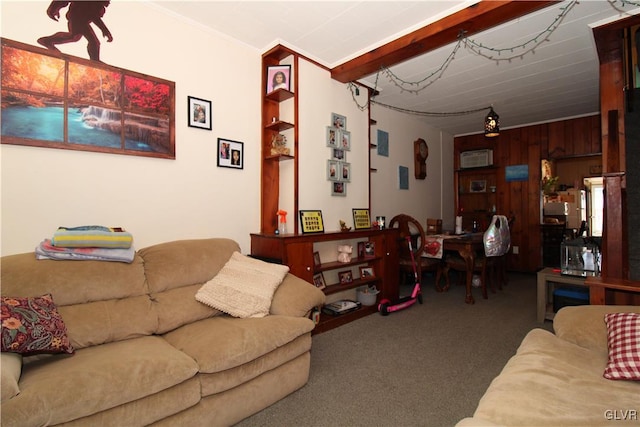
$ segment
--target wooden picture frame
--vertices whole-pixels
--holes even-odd
[[[370,258],[375,256],[375,242],[370,242],[368,241],[364,243],[364,257],[366,258]]]
[[[324,276],[322,272],[313,275],[313,283],[316,287],[320,289],[324,289],[326,288],[326,284]]]
[[[291,65],[279,65],[275,66],[267,66],[266,85],[266,92],[267,94],[279,89],[283,89],[289,91],[291,90]]]
[[[304,234],[319,233],[324,233],[324,228],[322,214],[321,210],[299,210],[301,232]]]
[[[188,126],[208,130],[212,130],[212,102],[204,99],[188,96]]]
[[[375,274],[374,267],[370,266],[361,266],[359,267],[360,273],[360,278],[363,279],[367,279],[376,278]]]
[[[351,270],[346,270],[338,272],[338,280],[341,285],[353,283],[353,275]]]
[[[321,265],[321,260],[319,252],[318,253],[317,251],[313,253],[314,267],[317,267]]]
[[[485,193],[487,189],[487,181],[485,180],[471,180],[470,183],[469,192],[472,193]]]
[[[354,230],[367,229],[371,228],[370,214],[369,209],[357,209],[353,208],[352,211],[354,227]],[[359,242],[358,248],[360,248],[360,243],[362,243],[363,250],[362,254],[364,254],[364,242]],[[360,249],[358,249],[358,255],[360,258]]]
[[[238,169],[243,169],[244,161],[244,143],[237,141],[230,140],[222,138],[218,138],[217,157],[217,166]]]

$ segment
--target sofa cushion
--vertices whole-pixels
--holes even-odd
[[[640,313],[640,306],[585,305],[581,306],[568,306],[561,309],[556,313],[553,322],[553,326],[556,336],[585,348],[601,352],[607,355],[607,329],[604,321],[604,317],[607,313],[622,312],[631,312]]]
[[[608,379],[617,379],[640,380],[640,314],[634,313],[610,313],[605,316],[605,322],[607,326],[608,344],[608,363],[603,376]]]
[[[198,301],[236,317],[244,318],[251,317],[265,317],[269,312],[273,295],[289,270],[289,266],[269,263],[243,255],[235,251],[222,269],[213,278],[200,288],[196,295]]]
[[[607,361],[606,353],[590,350],[559,338],[547,331],[540,329],[534,329],[527,334],[517,352],[508,362],[499,376],[494,379],[479,404],[473,417],[502,425],[552,425],[575,426],[604,425],[607,421],[605,416],[614,409],[627,408],[636,408],[638,403],[638,383],[626,381],[610,381],[601,376]]]
[[[1,382],[0,386],[1,396],[1,401],[3,402],[15,396],[20,392],[18,382],[20,378],[22,366],[22,355],[15,353],[10,353],[2,352],[0,364],[1,370]]]
[[[106,410],[162,391],[192,378],[198,372],[198,366],[193,359],[178,351],[159,336],[148,336],[79,349],[73,356],[56,355],[24,365],[20,383],[21,393],[2,404],[2,426],[59,424]]]
[[[2,352],[13,352],[25,355],[43,353],[73,353],[74,349],[69,340],[65,324],[57,309],[51,293],[36,297],[0,297],[2,329],[1,348]]]
[[[315,325],[310,319],[271,315],[263,318],[251,318],[241,319],[222,315],[186,325],[162,336],[173,346],[196,360],[200,368],[200,373],[208,373],[219,372],[239,366],[258,358],[294,340],[298,337],[312,331]]]

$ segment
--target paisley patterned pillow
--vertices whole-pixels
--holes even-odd
[[[50,293],[39,297],[1,297],[1,320],[2,324],[1,343],[1,351],[17,353],[25,355],[44,353],[73,353],[74,350],[67,335],[67,330]]]

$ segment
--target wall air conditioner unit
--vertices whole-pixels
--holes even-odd
[[[493,150],[489,149],[484,149],[482,150],[478,150],[468,151],[460,153],[460,169],[483,167],[489,166],[493,165]]]

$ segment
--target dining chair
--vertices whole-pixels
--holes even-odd
[[[422,256],[425,250],[426,236],[424,229],[418,220],[406,214],[400,214],[393,217],[389,223],[389,228],[397,228],[399,231],[399,268],[403,278],[403,283],[407,274],[413,275],[413,263],[406,238],[408,236],[410,237],[412,244],[413,259],[415,260],[417,277],[421,282],[423,273],[430,271],[436,271],[436,289],[439,289],[438,284],[442,275],[442,259],[430,258]]]
[[[509,224],[516,220],[514,216],[510,220],[501,215],[494,215],[490,226],[483,234],[484,249],[476,251],[474,255],[474,263],[472,267],[472,271],[480,276],[482,297],[488,299],[487,288],[489,282],[492,292],[496,292],[495,285],[498,284],[498,288],[502,289],[503,284],[507,284],[506,273],[506,256],[510,247],[510,229]],[[448,274],[451,269],[455,270],[461,273],[467,273],[467,266],[465,260],[458,254],[447,254],[445,258],[445,266],[443,270],[447,282],[449,281]],[[459,274],[459,281],[465,276]]]

